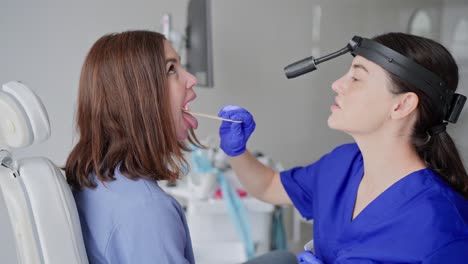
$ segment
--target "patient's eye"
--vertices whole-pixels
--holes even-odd
[[[167,72],[168,75],[173,74],[177,73],[176,72],[174,64],[171,64],[169,67],[168,71]]]

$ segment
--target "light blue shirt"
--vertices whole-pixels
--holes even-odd
[[[131,180],[122,175],[117,168],[115,174],[116,181],[106,182],[105,186],[99,181],[95,182],[99,185],[94,189],[85,188],[81,191],[74,194],[80,218],[85,245],[90,263],[137,263],[141,264],[150,263],[176,263],[181,264],[194,263],[194,259],[190,236],[183,210],[178,202],[159,187],[156,181],[144,180]]]

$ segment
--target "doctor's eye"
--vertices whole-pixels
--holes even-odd
[[[354,77],[351,77],[352,81],[358,81],[360,80]]]

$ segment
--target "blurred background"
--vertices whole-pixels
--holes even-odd
[[[209,2],[210,16],[213,83],[211,87],[196,87],[197,99],[190,105],[193,111],[216,115],[221,107],[227,104],[240,105],[250,110],[257,122],[257,128],[249,143],[249,149],[260,151],[285,168],[309,164],[339,144],[352,141],[347,135],[328,129],[326,122],[334,96],[330,85],[348,69],[352,56],[343,56],[330,63],[323,63],[318,71],[288,81],[282,72],[285,65],[311,55],[318,56],[340,49],[355,35],[369,37],[386,32],[399,31],[426,36],[442,43],[452,52],[460,67],[459,93],[468,95],[468,1],[463,0],[272,0],[214,0]],[[41,144],[16,151],[16,157],[47,156],[59,166],[63,165],[76,140],[74,121],[79,75],[84,57],[93,43],[104,34],[134,29],[163,30],[162,18],[169,14],[173,32],[177,32],[174,41],[186,32],[189,0],[133,0],[69,1],[47,0],[38,1],[0,0],[0,83],[16,80],[24,82],[41,97],[49,114],[52,134],[49,140]],[[297,253],[312,236],[313,225],[301,220],[292,208],[285,208],[282,216],[289,249]],[[447,126],[454,139],[468,167],[468,115],[466,106],[457,124]],[[200,118],[197,134],[200,139],[217,137],[219,122]],[[8,246],[9,237],[1,235],[0,247]],[[179,51],[184,61],[186,52],[182,47]],[[0,207],[0,219],[4,213]]]

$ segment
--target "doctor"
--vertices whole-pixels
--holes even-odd
[[[332,89],[336,94],[328,121],[329,128],[342,131],[352,136],[356,142],[339,146],[315,162],[305,167],[298,167],[279,173],[261,164],[246,149],[247,140],[255,128],[254,118],[247,110],[234,106],[226,106],[219,113],[219,117],[242,120],[242,124],[223,122],[220,128],[221,147],[230,158],[230,162],[241,182],[251,195],[273,204],[293,204],[306,219],[314,219],[314,235],[315,255],[322,263],[466,263],[468,255],[468,176],[454,143],[446,130],[447,121],[455,123],[467,97],[454,93],[458,84],[458,68],[452,56],[443,46],[429,39],[401,33],[389,33],[369,39],[354,37],[348,48],[354,56],[350,70],[332,84]]]

